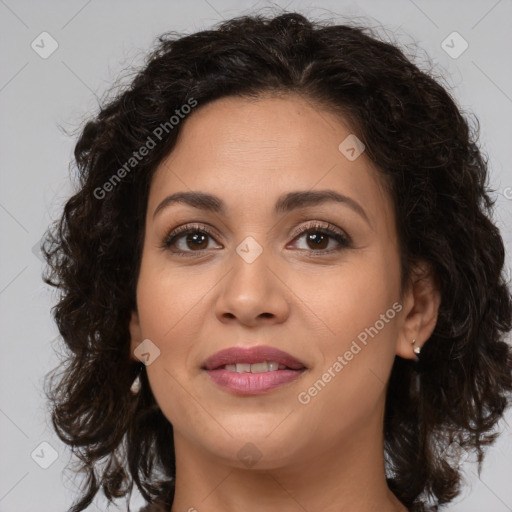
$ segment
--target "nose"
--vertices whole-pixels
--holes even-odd
[[[278,324],[284,322],[289,317],[289,303],[286,296],[290,293],[277,269],[273,269],[265,250],[254,261],[246,260],[234,251],[232,260],[234,265],[223,281],[215,307],[216,316],[222,323],[237,322],[246,326],[254,327],[260,324]]]

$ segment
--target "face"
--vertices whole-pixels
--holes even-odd
[[[223,98],[197,109],[184,123],[175,149],[156,170],[149,193],[144,243],[137,292],[137,308],[131,319],[132,351],[145,339],[161,352],[146,368],[152,391],[161,409],[174,428],[175,435],[207,455],[243,467],[238,451],[250,441],[263,455],[260,468],[284,466],[347,445],[381,429],[386,385],[396,353],[409,357],[405,318],[413,302],[400,294],[400,263],[392,202],[379,183],[378,174],[363,151],[359,156],[350,150],[352,132],[340,118],[303,99],[292,96],[257,99]],[[249,348],[263,345],[286,352],[306,367],[276,387],[247,394],[219,385],[202,366],[216,352],[233,347]],[[206,204],[220,206],[214,211],[186,201],[165,201],[171,194],[198,192],[216,197]],[[324,194],[322,202],[305,195],[296,201],[286,195],[299,192]]]

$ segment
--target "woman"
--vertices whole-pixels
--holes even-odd
[[[474,452],[479,462],[510,399],[512,358],[504,337],[511,330],[512,300],[503,272],[504,246],[493,221],[486,166],[473,132],[448,93],[432,78],[406,59],[398,48],[357,27],[320,25],[294,12],[270,18],[255,16],[228,20],[215,29],[181,37],[164,35],[129,88],[110,101],[84,128],[74,152],[81,179],[59,222],[48,233],[45,252],[50,267],[45,279],[62,292],[53,314],[70,353],[63,373],[49,382],[53,424],[60,438],[78,453],[89,482],[72,512],[84,510],[101,487],[109,500],[130,495],[134,482],[150,505],[145,510],[413,511],[432,510],[452,500],[460,491],[459,463]]]

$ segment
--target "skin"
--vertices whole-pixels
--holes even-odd
[[[407,510],[386,486],[382,434],[386,386],[395,356],[414,359],[413,346],[422,346],[435,328],[440,296],[426,265],[419,263],[418,273],[400,295],[400,263],[393,205],[378,179],[378,172],[364,153],[351,162],[337,148],[351,132],[350,126],[311,101],[295,96],[263,96],[256,99],[224,98],[197,108],[183,123],[177,145],[156,171],[149,194],[142,259],[137,290],[137,311],[132,314],[130,325],[132,352],[145,339],[151,339],[161,353],[146,369],[153,394],[165,416],[173,425],[177,469],[175,499],[171,511],[265,511],[382,512]],[[308,367],[299,379],[258,396],[238,396],[218,388],[201,367],[206,358],[225,347],[271,345],[292,354]],[[348,350],[358,334],[376,323],[397,302],[403,307],[306,405],[298,402],[298,394],[307,390]],[[363,208],[368,220],[345,204],[331,202],[276,215],[273,206],[280,195],[292,191],[329,189],[350,197]],[[226,214],[207,212],[177,202],[152,215],[165,196],[189,190],[214,194],[226,202]],[[200,250],[184,236],[172,248],[190,252],[191,257],[179,255],[161,246],[170,230],[192,222],[213,228],[213,237],[207,237]],[[344,248],[330,236],[318,250],[306,234],[293,235],[310,221],[329,222],[350,236],[353,244]],[[249,265],[235,250],[247,236],[252,236],[264,251]],[[258,461],[250,467],[237,454],[248,442]]]

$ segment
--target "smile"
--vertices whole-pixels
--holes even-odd
[[[279,370],[283,370],[287,368],[286,366],[273,361],[269,362],[263,361],[265,362],[261,362],[250,364],[246,363],[228,364],[221,368],[232,372],[243,373],[259,373],[270,372]]]

